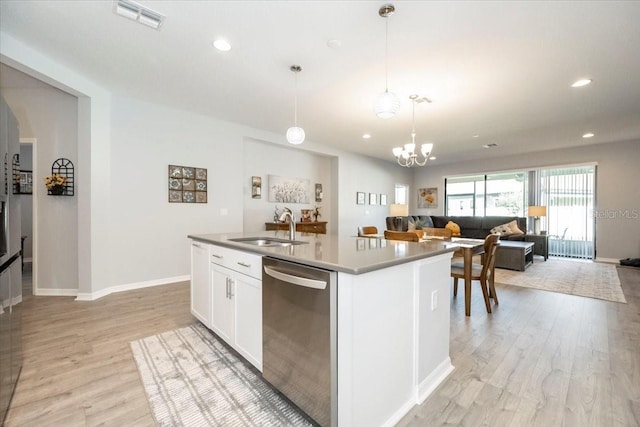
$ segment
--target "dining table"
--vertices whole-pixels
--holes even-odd
[[[458,238],[454,237],[449,240],[444,241],[445,245],[450,246],[458,246],[458,249],[454,252],[454,256],[460,256],[463,258],[465,291],[465,315],[470,317],[471,307],[471,291],[473,256],[478,255],[484,255],[484,247],[485,239]],[[492,274],[490,280],[494,279]]]

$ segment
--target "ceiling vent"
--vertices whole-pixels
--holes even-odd
[[[114,0],[114,12],[118,15],[134,20],[142,24],[155,29],[159,29],[165,20],[165,16],[159,13],[130,0]]]

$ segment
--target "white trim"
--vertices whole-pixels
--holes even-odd
[[[178,282],[189,281],[191,276],[189,275],[185,275],[183,276],[179,276],[161,279],[118,285],[110,287],[91,293],[77,293],[76,301],[92,301],[114,293],[133,290],[162,285],[172,284]]]
[[[41,288],[35,289],[34,287],[33,294],[37,296],[76,296],[79,291],[76,289],[57,289]]]
[[[404,404],[395,412],[381,425],[384,427],[392,427],[396,425],[415,405],[412,400],[409,400]]]
[[[38,223],[37,218],[38,206],[37,202],[38,198],[39,186],[35,184],[39,182],[37,155],[37,138],[20,138],[20,144],[31,144],[32,148],[32,180],[33,184],[32,189],[32,243],[32,256],[29,260],[32,264],[32,291],[33,295],[46,295],[48,290],[44,290],[45,293],[41,293],[38,287],[38,265],[37,261],[38,241]],[[67,292],[71,290],[63,290]],[[75,292],[72,296],[76,296]],[[68,296],[69,294],[63,294]]]
[[[486,175],[504,173],[514,173],[521,172],[538,171],[547,169],[570,168],[588,166],[598,166],[598,161],[591,161],[593,162],[572,163],[550,164],[542,166],[526,166],[513,169],[485,171],[471,172],[444,176],[444,179],[461,178],[469,176]]]
[[[450,357],[448,357],[425,378],[418,386],[416,403],[419,405],[423,403],[426,398],[444,381],[449,374],[453,372],[455,368],[451,363]]]
[[[619,264],[620,260],[618,259],[609,258],[595,257],[597,258],[593,261],[595,262],[606,263],[615,264]]]

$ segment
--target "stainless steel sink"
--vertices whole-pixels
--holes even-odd
[[[303,241],[280,239],[281,238],[263,237],[248,237],[244,238],[235,238],[227,239],[230,241],[248,244],[264,247],[285,247],[294,245],[307,244],[308,242]]]

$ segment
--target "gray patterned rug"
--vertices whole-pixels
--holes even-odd
[[[201,324],[194,325],[142,339],[130,343],[155,420],[159,426],[311,426],[312,424],[241,361],[223,345]]]
[[[596,262],[557,259],[549,258],[546,262],[536,259],[534,263],[523,272],[495,268],[495,283],[519,286],[588,297],[617,302],[627,303],[622,291],[616,265]]]

